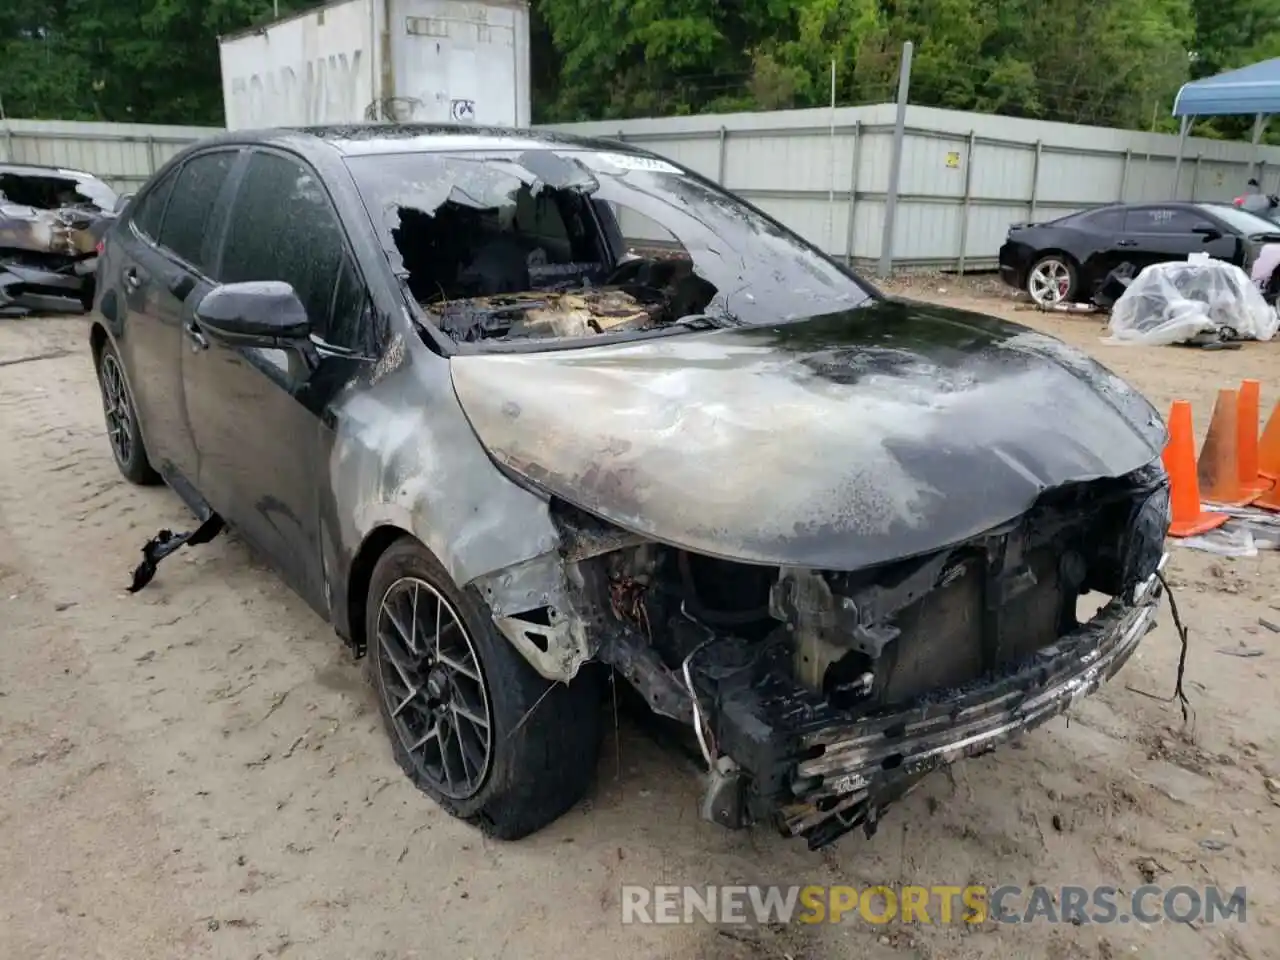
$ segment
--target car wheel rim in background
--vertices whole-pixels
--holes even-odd
[[[1058,260],[1044,260],[1032,270],[1028,285],[1031,296],[1038,304],[1053,305],[1064,301],[1069,291],[1070,281],[1070,271],[1066,264]]]
[[[490,696],[474,643],[453,607],[429,582],[407,576],[394,582],[383,595],[377,619],[378,674],[381,693],[397,737],[420,776],[443,795],[462,801],[474,795],[483,784],[491,764],[493,738]]]

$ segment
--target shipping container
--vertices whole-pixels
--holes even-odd
[[[266,25],[219,38],[226,127],[236,129],[375,121],[456,122],[523,127],[530,125],[529,9],[526,0],[341,0]]]

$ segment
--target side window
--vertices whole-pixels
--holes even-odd
[[[346,347],[354,350],[371,351],[376,347],[371,314],[372,306],[365,283],[350,258],[344,252],[334,288],[333,306],[328,318],[328,328],[323,338],[333,345]]]
[[[223,283],[274,280],[290,283],[306,308],[315,333],[338,345],[351,346],[340,338],[352,330],[329,330],[330,311],[335,305],[335,293],[346,256],[341,224],[316,176],[298,161],[267,152],[253,155],[232,207],[218,279]],[[338,317],[338,324],[355,326],[359,321]],[[353,269],[346,271],[358,279]]]
[[[181,168],[176,168],[155,184],[138,201],[131,218],[133,224],[139,231],[150,239],[158,242],[165,207]]]
[[[159,242],[189,264],[207,273],[210,265],[202,262],[201,252],[217,199],[237,154],[233,150],[200,155],[185,163],[176,179],[160,231]]]
[[[1127,220],[1127,230],[1148,233],[1190,233],[1198,221],[1196,217],[1186,211],[1170,208],[1147,208],[1130,211]]]
[[[1114,210],[1105,210],[1089,215],[1086,219],[1087,224],[1095,230],[1102,232],[1121,232],[1125,226],[1125,211]]]

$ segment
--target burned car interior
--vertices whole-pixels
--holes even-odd
[[[384,246],[408,291],[438,328],[459,343],[569,338],[658,330],[676,324],[733,325],[742,306],[731,295],[747,286],[753,265],[741,243],[776,228],[766,220],[744,221],[739,211],[716,207],[716,196],[669,164],[654,164],[652,184],[636,184],[610,155],[544,150],[493,158],[430,156],[378,158],[379,177],[362,169],[367,157],[349,161],[375,221],[382,225]],[[796,285],[797,296],[833,297],[832,287],[844,288],[830,301],[833,310],[864,300],[866,294],[832,263],[824,262]],[[628,245],[622,238],[623,222],[641,234]]]

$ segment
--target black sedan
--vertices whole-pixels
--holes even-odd
[[[1265,244],[1280,241],[1280,224],[1225,203],[1165,203],[1114,205],[1094,209],[1042,223],[1013,224],[998,256],[1002,281],[1028,293],[1040,306],[1090,301],[1109,273],[1127,262],[1137,271],[1153,263],[1185,259],[1193,252],[1207,252],[1211,257],[1238,265],[1247,271]]]
[[[769,820],[816,848],[865,823],[932,769],[989,750],[1072,706],[1123,666],[1156,617],[1168,506],[1161,420],[1140,395],[1084,355],[1053,339],[983,315],[890,299],[756,209],[687,169],[624,145],[476,128],[370,127],[223,134],[179,153],[140,192],[108,234],[91,337],[112,452],[124,477],[140,484],[164,479],[201,521],[190,534],[162,531],[145,546],[131,589],[145,589],[165,557],[234,527],[366,661],[395,757],[411,780],[453,814],[500,838],[519,838],[556,818],[581,797],[594,773],[610,676],[696,741],[707,767],[703,815],[724,827]],[[1092,589],[1114,598],[1082,623],[1077,597]]]

